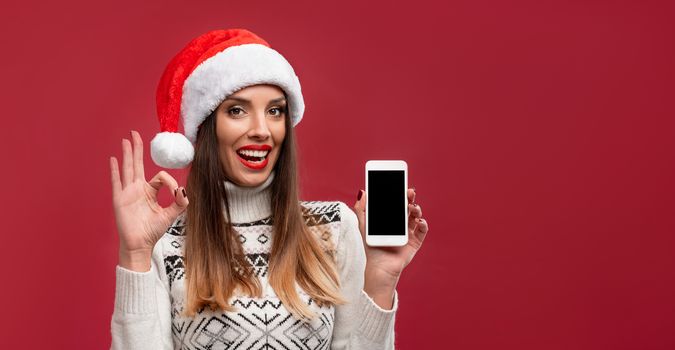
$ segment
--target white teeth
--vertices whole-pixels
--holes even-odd
[[[269,152],[270,151],[266,151],[248,150],[239,150],[238,153],[248,156],[257,157],[266,157]]]

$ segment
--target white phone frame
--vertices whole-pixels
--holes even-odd
[[[370,160],[366,162],[365,168],[366,188],[366,194],[369,190],[368,175],[368,171],[389,170],[400,170],[404,171],[404,178],[402,190],[406,199],[406,205],[403,206],[405,221],[405,235],[370,235],[368,231],[368,221],[369,205],[368,196],[366,199],[366,221],[365,225],[366,235],[366,243],[370,246],[403,246],[407,244],[409,232],[408,227],[408,219],[409,215],[408,206],[408,198],[407,194],[408,186],[408,166],[406,162],[402,160]]]

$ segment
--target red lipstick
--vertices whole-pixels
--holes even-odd
[[[253,144],[249,145],[246,145],[238,149],[239,150],[262,150],[269,151],[273,148],[271,146],[267,145],[258,145]]]
[[[237,150],[250,150],[265,151],[269,151],[265,157],[262,161],[258,162],[254,162],[250,160],[243,158],[242,155],[236,152],[238,157],[242,164],[251,169],[256,170],[260,170],[266,167],[268,160],[269,152],[271,152],[272,147],[268,145],[257,145],[253,144],[251,145],[247,145],[240,148]]]

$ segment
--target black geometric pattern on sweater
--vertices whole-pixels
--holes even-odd
[[[320,225],[338,221],[340,221],[340,215],[339,202],[315,201],[301,201],[301,211],[307,225],[312,226]],[[178,216],[166,232],[175,236],[183,236],[185,228],[185,213]],[[232,227],[270,226],[273,226],[273,215],[266,218],[247,223],[233,223]]]
[[[170,243],[172,247],[176,248],[177,249],[182,247],[182,245],[179,241],[175,240],[172,240]]]
[[[164,258],[164,263],[170,287],[172,286],[174,281],[182,279],[184,276],[185,267],[184,264],[183,257],[178,255],[171,255]]]
[[[251,254],[245,254],[246,259],[254,269],[257,276],[261,277],[265,277],[268,271],[269,257],[269,253],[255,253]]]
[[[340,222],[340,214],[339,210],[337,211],[324,213],[320,214],[306,215],[304,216],[305,224],[309,227],[328,224],[334,222]]]
[[[272,226],[273,224],[273,217],[271,216],[269,217],[251,222],[245,223],[233,223],[232,226],[235,227],[240,227],[261,226]]]
[[[183,322],[176,322],[178,315],[178,311],[174,308],[172,308],[172,333],[175,338],[180,340],[177,349],[183,350],[184,349],[189,349],[189,347],[185,346],[184,340],[184,335],[187,334],[187,330],[191,328],[192,325],[195,321],[195,319],[189,319]]]
[[[320,316],[321,326],[315,327],[307,323],[297,320],[288,328],[284,332],[287,338],[291,340],[295,345],[302,349],[310,349],[312,350],[327,349],[330,343],[332,332],[333,318],[323,313]]]
[[[185,223],[185,215],[184,213],[180,215],[177,218],[171,225],[167,230],[166,233],[167,233],[174,236],[182,236],[184,235]]]
[[[303,216],[308,227],[327,224],[340,221],[341,220],[339,202],[309,201],[304,202],[303,211]]]
[[[256,306],[257,308],[262,310],[265,306],[270,306],[278,310],[282,305],[282,303],[280,299],[276,304],[272,302],[272,301],[268,299],[264,300],[260,303],[254,299],[250,299],[247,303],[244,303],[241,299],[237,298],[236,297],[232,303],[233,307],[238,305],[248,310],[251,306]]]
[[[281,303],[274,306],[278,312],[263,308],[266,304],[248,303],[247,305],[239,302],[238,305],[247,306],[254,305],[259,306],[259,310],[248,310],[253,312],[238,312],[234,314],[227,314],[219,312],[212,313],[195,318],[173,318],[172,333],[178,349],[190,350],[195,349],[306,349],[316,350],[329,348],[332,335],[334,317],[332,312],[319,312],[318,320],[309,323],[296,319],[284,309],[280,309]],[[235,299],[234,306],[239,299]],[[202,314],[203,310],[198,313]]]
[[[262,233],[258,236],[257,240],[259,243],[264,244],[268,242],[269,241],[269,237],[264,233]]]
[[[176,280],[184,279],[185,273],[185,267],[183,257],[179,255],[169,255],[164,258],[164,263],[170,288]],[[245,254],[245,258],[250,265],[254,270],[256,275],[260,277],[264,277],[268,274],[269,254],[267,253],[254,253],[252,254]]]
[[[302,201],[301,203],[303,210],[303,214],[320,214],[330,212],[337,210],[339,211],[339,202],[335,201]]]
[[[176,219],[167,230],[166,233],[176,236],[184,236],[185,234],[184,229],[185,231],[185,226],[184,215],[182,215]],[[247,223],[233,223],[232,226],[235,227],[265,226],[271,226],[273,223],[272,217],[267,218]]]
[[[225,314],[207,319],[203,319],[197,326],[195,331],[189,341],[192,346],[197,349],[236,349],[249,337],[251,333]]]
[[[291,314],[284,315],[278,314],[272,315],[265,313],[263,318],[257,314],[253,314],[255,320],[242,314],[237,314],[252,326],[258,329],[263,335],[253,344],[246,349],[252,348],[257,342],[266,341],[260,349],[293,349],[288,347],[287,340],[290,340],[294,344],[296,349],[303,349],[314,350],[327,349],[330,343],[332,332],[332,318],[322,313],[320,318],[321,324],[315,327],[310,324],[294,319]],[[276,330],[282,327],[286,328],[280,333]],[[282,334],[284,336],[279,339]]]

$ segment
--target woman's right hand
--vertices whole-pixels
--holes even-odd
[[[131,142],[126,139],[122,139],[123,158],[121,178],[117,160],[114,156],[110,158],[113,204],[120,245],[119,265],[125,268],[136,271],[149,271],[152,251],[157,242],[175,220],[187,207],[189,202],[184,188],[178,186],[177,181],[165,171],[160,171],[150,181],[146,183],[143,162],[143,143],[139,133],[135,131],[131,131],[134,146],[132,151]],[[167,186],[171,189],[174,196],[174,202],[166,208],[161,207],[157,200],[157,194],[162,186]]]

